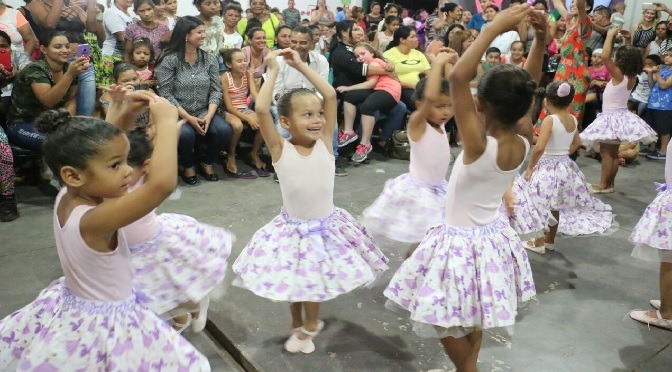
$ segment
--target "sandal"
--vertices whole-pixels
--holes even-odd
[[[603,188],[602,186],[598,184],[593,184],[595,185],[591,185],[590,189],[590,193],[591,192],[595,194],[603,194],[612,193],[614,192],[614,188]]]
[[[285,342],[284,346],[287,351],[291,353],[295,353],[300,352],[307,354],[311,353],[315,351],[315,346],[313,342],[313,338],[317,336],[320,331],[318,322],[318,329],[312,332],[307,330],[303,327],[299,327],[299,331],[292,334],[289,339]],[[298,338],[300,332],[308,336],[306,339],[302,340]]]
[[[256,166],[257,165],[252,165],[252,167],[256,172],[259,178],[260,177],[268,177],[270,176],[270,172],[265,168],[261,168]]]
[[[538,247],[534,245],[534,241],[524,241],[522,244],[524,248],[533,252],[540,254],[545,254],[545,245],[543,246]]]
[[[238,172],[232,172],[227,169],[226,172],[229,177],[241,179],[255,179],[259,177],[257,175],[249,171],[245,172],[236,171]]]
[[[190,312],[183,315],[187,315],[187,321],[183,323],[178,322],[174,320],[174,318],[170,319],[170,325],[180,334],[185,330],[192,324],[193,318]]]
[[[672,330],[672,319],[666,319],[662,317],[659,310],[656,310],[656,317],[651,317],[647,315],[647,311],[643,310],[635,310],[630,313],[631,318],[640,322],[645,323],[649,326],[653,325],[653,326],[668,330]]]

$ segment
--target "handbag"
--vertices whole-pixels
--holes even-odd
[[[407,131],[403,130],[395,130],[392,135],[390,152],[390,156],[397,159],[406,160],[410,160],[410,145],[408,137]]]

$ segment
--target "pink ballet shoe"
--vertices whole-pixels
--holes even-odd
[[[656,309],[659,310],[661,306],[661,301],[659,300],[650,300],[650,305]]]
[[[181,334],[184,330],[186,330],[191,324],[192,326],[193,319],[192,315],[190,313],[186,313],[187,319],[184,323],[181,323],[174,320],[174,318],[170,320],[170,323],[174,330]]]
[[[207,313],[210,299],[208,295],[199,303],[198,310],[198,317],[193,320],[192,324],[192,328],[193,332],[197,333],[202,331],[205,327],[207,320]]]
[[[546,250],[545,246],[536,247],[534,244],[534,241],[525,241],[522,243],[524,248],[533,252],[540,254],[545,254],[545,250]]]
[[[668,330],[672,330],[672,319],[666,319],[662,317],[659,310],[656,310],[656,317],[651,317],[647,315],[647,311],[641,310],[637,310],[630,313],[630,317],[633,319],[646,324],[650,326],[653,325],[653,326]]]

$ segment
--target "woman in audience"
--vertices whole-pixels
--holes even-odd
[[[632,45],[644,49],[648,46],[650,42],[654,40],[656,36],[655,27],[660,17],[659,13],[655,10],[648,9],[642,11],[642,17],[636,25],[632,28],[632,32],[629,34],[625,34],[624,37],[630,41]]]
[[[127,0],[115,0],[113,4],[104,12],[103,19],[103,23],[105,31],[105,39],[102,51],[103,69],[101,72],[102,76],[99,80],[103,86],[109,86],[112,82],[112,76],[115,63],[123,61],[125,57],[125,30],[133,21],[129,10],[131,2]]]
[[[248,45],[242,48],[242,49],[245,54],[248,65],[248,69],[252,71],[258,89],[260,88],[264,72],[265,74],[266,66],[265,59],[267,54],[271,51],[267,46],[265,32],[262,28],[252,28],[247,32]]]
[[[241,19],[238,24],[238,33],[241,35],[247,35],[248,26],[248,22],[252,20],[258,21],[265,33],[267,47],[271,48],[275,45],[276,29],[281,25],[279,20],[273,13],[265,12],[266,6],[266,0],[250,0],[250,6],[252,14],[252,18],[249,21],[246,17]]]
[[[198,18],[204,23],[206,30],[206,37],[205,41],[201,47],[201,49],[215,56],[218,62],[219,70],[220,74],[227,70],[220,55],[220,51],[224,48],[226,44],[224,32],[225,30],[225,25],[223,20],[220,16],[221,12],[221,3],[217,0],[194,0],[193,3],[199,12]]]
[[[417,35],[415,29],[407,26],[402,26],[395,32],[393,41],[389,45],[388,49],[383,55],[386,59],[394,64],[395,70],[403,88],[402,91],[401,99],[406,105],[409,111],[415,111],[416,107],[414,98],[415,88],[420,79],[419,74],[430,69],[429,62],[423,53],[416,49],[418,45]]]
[[[362,29],[368,32],[374,31],[372,32],[377,32],[378,24],[383,20],[383,16],[381,13],[381,5],[377,2],[372,2],[370,5],[370,13],[366,15],[365,19],[366,27]]]
[[[333,13],[327,9],[326,0],[318,0],[317,2],[316,9],[311,11],[310,18],[311,24],[319,24],[323,26],[331,26],[335,21],[335,17]]]
[[[275,49],[283,49],[290,48],[291,44],[291,38],[292,28],[286,25],[281,25],[276,31],[276,38]]]
[[[227,146],[231,134],[232,128],[217,112],[222,96],[218,62],[215,56],[200,49],[206,38],[205,26],[201,20],[191,15],[178,19],[169,42],[155,69],[155,75],[158,81],[158,93],[178,107],[179,116],[189,124],[182,125],[178,148],[180,165],[183,169],[182,178],[185,183],[192,185],[197,183],[194,151],[197,143],[205,142],[206,150],[200,161],[199,171],[207,181],[217,181],[218,177],[214,169],[214,164],[220,151]]]
[[[428,45],[425,51],[426,56],[430,62],[433,62],[434,57],[442,50],[440,49],[449,45],[451,39],[456,32],[466,30],[462,24],[456,23],[450,26],[445,34],[442,38],[431,41]]]
[[[131,48],[134,41],[145,38],[149,40],[152,45],[155,54],[158,58],[162,52],[161,44],[169,42],[170,36],[170,30],[165,24],[157,22],[155,16],[156,8],[153,0],[134,0],[134,12],[139,18],[138,20],[127,27],[124,34],[125,42],[125,51],[128,52]],[[130,55],[126,55],[127,62],[130,62]]]
[[[474,42],[474,38],[470,31],[466,31],[460,30],[455,33],[449,42],[448,47],[452,49],[460,56],[464,53],[469,46]]]
[[[38,42],[32,28],[22,13],[15,9],[7,7],[1,0],[0,3],[0,24],[2,24],[2,31],[6,32],[11,38],[11,50],[21,51],[31,55],[38,46]]]
[[[26,7],[38,28],[34,30],[41,45],[46,45],[46,39],[50,31],[62,31],[69,41],[72,56],[76,56],[78,45],[87,43],[84,36],[85,30],[97,34],[100,26],[96,18],[96,0],[87,0],[86,12],[80,7],[65,0],[28,1]],[[91,116],[94,112],[96,97],[96,81],[94,67],[92,63],[78,78],[78,95],[76,100],[77,114]]]
[[[672,36],[672,32],[668,31],[667,21],[661,21],[656,24],[655,31],[655,39],[649,43],[649,44],[646,48],[644,55],[647,56],[653,54],[659,55],[661,47],[664,41],[671,36]]]

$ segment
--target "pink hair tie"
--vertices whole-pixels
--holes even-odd
[[[557,94],[558,97],[564,97],[568,96],[571,92],[571,85],[565,82],[564,82],[558,87]]]

